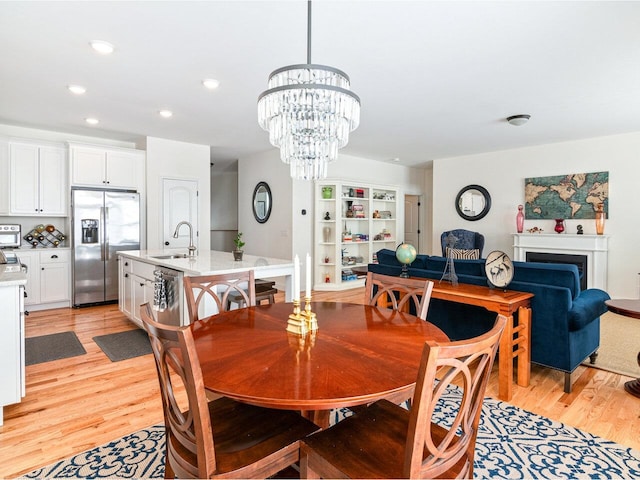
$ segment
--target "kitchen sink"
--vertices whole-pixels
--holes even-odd
[[[186,258],[189,256],[186,254],[169,254],[167,255],[151,256],[151,258],[158,259],[177,259]]]

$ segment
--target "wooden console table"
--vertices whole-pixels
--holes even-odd
[[[618,300],[607,300],[605,303],[609,311],[620,315],[638,319],[640,319],[640,300],[632,299],[620,299]],[[624,385],[625,390],[633,396],[640,398],[640,378],[626,382]],[[638,363],[640,366],[640,351],[637,357]]]
[[[498,365],[499,369],[499,399],[507,401],[511,399],[513,391],[514,358],[518,358],[517,367],[517,385],[528,387],[530,380],[530,343],[531,313],[530,300],[534,295],[530,293],[514,291],[460,283],[456,286],[443,282],[434,281],[434,286],[431,297],[433,298],[482,307],[486,309],[506,316],[508,320],[500,340]],[[513,315],[517,312],[517,320]]]

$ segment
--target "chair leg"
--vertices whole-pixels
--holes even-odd
[[[598,351],[595,351],[589,356],[590,360],[590,364],[595,364],[598,355]]]
[[[177,477],[176,476],[168,461],[168,456],[165,455],[165,467],[164,478],[167,479],[174,479]]]
[[[571,376],[572,376],[570,372],[565,372],[564,381],[564,392],[568,394],[572,392],[572,381]]]
[[[310,469],[309,468],[309,460],[308,456],[305,452],[301,451],[300,460],[300,479],[318,479],[321,477],[317,473]]]

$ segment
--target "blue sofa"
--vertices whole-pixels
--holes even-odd
[[[610,298],[606,292],[598,289],[580,290],[579,273],[575,265],[522,262],[514,262],[514,278],[507,288],[513,290],[533,293],[531,331],[531,362],[565,372],[564,392],[571,393],[571,373],[589,356],[594,363],[600,339],[600,317],[607,309],[604,302]],[[482,308],[431,298],[427,319],[439,327],[454,341],[479,335],[489,330],[497,315]],[[446,257],[419,255],[409,268],[409,276],[427,278],[439,281],[445,269]],[[454,260],[454,266],[459,282],[488,286],[484,265],[485,259],[475,260]],[[378,264],[368,264],[369,271],[386,275],[399,276],[401,268],[393,250],[383,249],[377,253]]]

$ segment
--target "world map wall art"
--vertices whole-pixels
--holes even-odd
[[[598,203],[602,203],[606,218],[608,215],[608,200],[609,172],[598,172],[594,173],[584,173],[555,176],[525,178],[525,219],[594,219]]]

